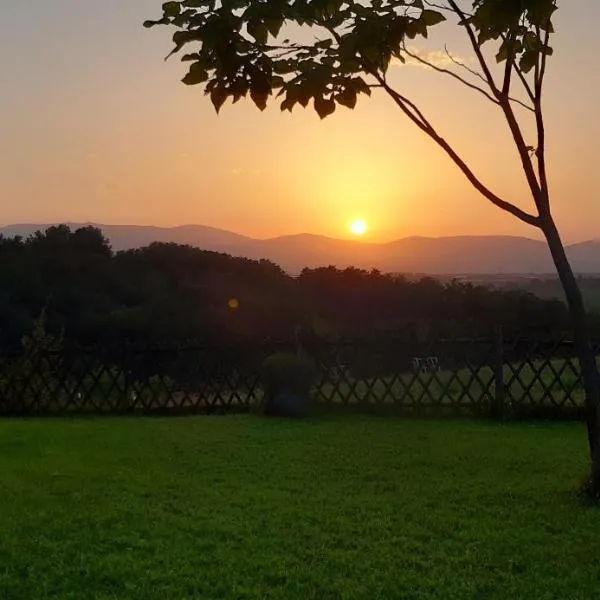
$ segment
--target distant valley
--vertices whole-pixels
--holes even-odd
[[[253,259],[269,259],[294,275],[306,267],[312,268],[332,265],[343,268],[348,266],[409,274],[452,275],[474,276],[478,274],[505,275],[549,274],[555,271],[548,250],[543,242],[521,237],[499,236],[467,236],[434,238],[410,237],[387,243],[370,243],[336,239],[310,234],[291,235],[261,240],[206,226],[192,225],[170,228],[143,226],[67,223],[72,229],[87,225],[93,225],[101,229],[116,251],[146,246],[153,242],[171,242]],[[569,245],[568,253],[576,272],[582,274],[600,274],[600,242],[591,241]],[[35,231],[46,229],[49,225],[22,224],[0,227],[0,234],[7,237],[32,235]]]

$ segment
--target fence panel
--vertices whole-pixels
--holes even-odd
[[[335,343],[313,343],[304,350],[315,362],[319,375],[313,388],[316,401],[331,407],[351,406],[411,413],[522,416],[582,416],[584,399],[579,366],[571,340],[518,339],[504,340],[498,331],[494,337],[472,339],[435,338],[425,341],[397,339],[351,341]],[[263,399],[260,377],[261,364],[270,353],[292,349],[283,344],[266,344],[226,347],[206,347],[190,344],[183,347],[137,347],[36,350],[0,358],[0,415],[82,414],[91,413],[193,413],[247,411]]]

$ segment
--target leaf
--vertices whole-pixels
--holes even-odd
[[[277,75],[273,75],[271,79],[271,88],[273,89],[282,88],[285,84],[285,79],[282,77]]]
[[[212,89],[210,93],[211,101],[218,115],[221,108],[225,102],[228,96],[228,91],[222,87],[219,86]]]
[[[165,16],[170,18],[175,17],[179,15],[181,11],[181,6],[179,2],[175,1],[165,2],[162,6],[163,12]]]
[[[406,36],[410,39],[414,39],[418,35],[425,37],[427,37],[427,26],[423,22],[419,20],[415,20],[408,24],[406,28]]]
[[[319,95],[314,97],[314,107],[320,118],[323,119],[330,115],[334,113],[336,105],[334,99],[326,99],[322,96]]]
[[[369,64],[377,66],[381,63],[381,53],[378,47],[374,45],[370,45],[365,47],[361,49],[362,56],[366,59]]]
[[[265,94],[251,90],[250,94],[252,99],[257,107],[262,111],[266,110],[268,98],[268,94]]]
[[[446,21],[445,17],[442,13],[432,10],[426,9],[421,12],[420,19],[418,20],[422,22],[425,27],[429,27],[434,26],[442,22]]]
[[[247,25],[248,34],[254,38],[257,43],[263,45],[267,43],[268,39],[269,31],[267,27],[263,22],[258,21],[256,22],[249,22]]]
[[[182,62],[191,62],[196,61],[200,58],[200,54],[198,53],[190,53],[182,56],[181,59]]]
[[[341,92],[335,98],[339,104],[348,107],[346,108],[354,109],[357,103],[357,90],[352,88],[348,87]]]
[[[539,56],[538,52],[532,51],[525,51],[521,57],[519,64],[520,69],[525,73],[529,72],[536,66]]]
[[[523,37],[523,45],[526,50],[536,51],[540,50],[543,44],[539,37],[535,33],[531,31],[527,31]]]
[[[362,77],[357,77],[350,80],[349,84],[350,83],[357,93],[363,93],[369,96],[371,95],[371,89],[368,84],[364,81]]]
[[[256,88],[251,87],[250,91],[250,95],[256,106],[262,111],[266,108],[269,95],[269,93],[263,90]]]
[[[209,76],[207,71],[198,63],[193,63],[188,72],[181,81],[187,85],[196,85],[207,81]]]
[[[514,57],[520,52],[522,48],[520,43],[514,41],[504,40],[500,47],[499,51],[496,55],[496,61],[499,63],[506,61],[510,56]]]
[[[344,2],[344,0],[326,0],[325,8],[327,13],[330,15],[334,14],[340,10]]]
[[[312,91],[310,90],[309,86],[305,84],[296,88],[296,95],[297,101],[303,108],[307,107],[310,100],[314,95]]]
[[[283,18],[269,18],[265,19],[264,23],[268,31],[273,37],[277,37],[279,34],[284,22]],[[266,44],[266,39],[265,42]]]
[[[246,0],[222,0],[222,6],[227,10],[232,11],[237,10],[243,8],[246,4]]]
[[[298,100],[298,89],[295,87],[289,87],[286,91],[286,97],[281,104],[281,110],[287,110],[291,113],[294,106]]]
[[[193,8],[198,8],[203,7],[208,5],[210,3],[206,1],[208,0],[183,0],[182,5],[186,7]]]
[[[289,61],[284,59],[276,62],[273,66],[273,72],[280,74],[287,74],[292,72],[293,68]]]
[[[143,22],[143,27],[148,29],[153,27],[157,25],[169,25],[170,23],[169,19],[164,17],[158,20],[147,20]]]
[[[233,104],[237,103],[241,98],[247,95],[248,89],[248,83],[246,79],[238,79],[232,83],[229,89],[229,95],[233,95]]]

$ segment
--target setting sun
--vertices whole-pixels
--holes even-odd
[[[362,219],[356,219],[350,223],[349,229],[352,234],[356,236],[364,236],[368,229],[367,223]]]

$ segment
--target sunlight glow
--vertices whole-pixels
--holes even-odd
[[[352,234],[356,236],[361,236],[365,235],[368,229],[367,223],[362,219],[354,219],[350,224],[349,229]]]

